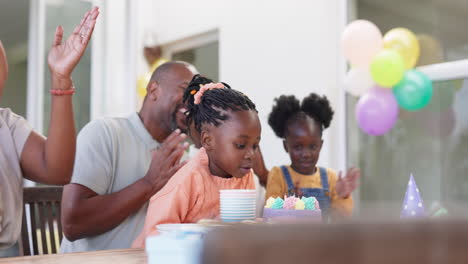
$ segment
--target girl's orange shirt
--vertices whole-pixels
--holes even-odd
[[[163,188],[150,199],[144,227],[142,231],[132,245],[133,248],[144,248],[146,237],[158,234],[156,226],[160,224],[177,223],[195,223],[202,219],[211,219],[218,218],[220,214],[219,205],[219,191],[223,189],[255,189],[255,185],[252,171],[241,178],[221,178],[211,174],[208,165],[208,157],[203,147],[194,157],[173,176]]]

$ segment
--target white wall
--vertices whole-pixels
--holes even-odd
[[[100,7],[100,14],[93,34],[92,43],[92,65],[91,119],[107,116],[127,116],[135,110],[136,98],[136,78],[137,72],[135,52],[137,43],[137,29],[138,21],[133,20],[136,18],[135,11],[129,0],[115,0],[111,1],[99,0],[92,0],[93,4]]]
[[[208,0],[145,0],[141,2],[144,18],[144,27],[150,27],[156,32],[161,45],[215,29],[219,29],[220,80],[227,82],[235,89],[244,91],[257,105],[263,128],[261,145],[268,167],[289,163],[288,155],[283,151],[281,140],[275,137],[267,122],[267,116],[272,106],[274,98],[284,94],[293,94],[301,98],[311,92],[327,95],[331,100],[336,113],[332,126],[325,132],[325,144],[321,154],[320,164],[338,169],[344,168],[345,162],[345,144],[344,99],[343,94],[338,88],[338,80],[342,77],[344,63],[338,53],[339,34],[345,22],[345,14],[342,10],[343,1],[260,0],[254,1],[244,0],[230,1]],[[145,63],[140,59],[140,65]]]

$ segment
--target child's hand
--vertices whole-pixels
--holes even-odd
[[[358,180],[361,176],[361,172],[359,168],[350,168],[347,173],[347,174],[343,179],[341,170],[338,174],[338,179],[336,185],[336,191],[339,197],[344,198],[348,198],[355,189],[357,188],[358,184]]]
[[[295,186],[294,191],[294,195],[299,198],[301,198],[303,195],[303,193],[299,187],[299,183],[301,182],[297,181],[294,186]]]

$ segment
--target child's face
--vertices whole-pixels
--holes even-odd
[[[302,174],[311,174],[315,172],[315,167],[318,160],[323,141],[322,142],[320,128],[314,120],[307,116],[305,119],[301,119],[293,122],[287,126],[286,136],[284,142],[283,142],[285,150],[289,153],[293,169]]]
[[[209,158],[209,165],[211,173],[217,176],[225,178],[233,177],[240,178],[244,176],[250,171],[253,166],[256,151],[260,141],[261,131],[261,127],[257,113],[251,110],[245,111],[228,112],[229,120],[223,122],[220,126],[216,127],[212,125],[205,125],[202,130],[201,137],[203,146],[206,150]]]

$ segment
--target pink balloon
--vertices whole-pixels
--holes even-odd
[[[370,90],[360,98],[356,107],[356,112],[355,112],[357,121],[361,129],[366,133],[372,135],[383,135],[393,127],[398,117],[399,109],[397,101],[393,94],[391,89],[383,88],[376,86]]]
[[[343,32],[341,41],[343,53],[353,67],[368,67],[375,54],[383,48],[383,41],[382,34],[375,24],[366,20],[356,20],[347,25],[347,26]]]

